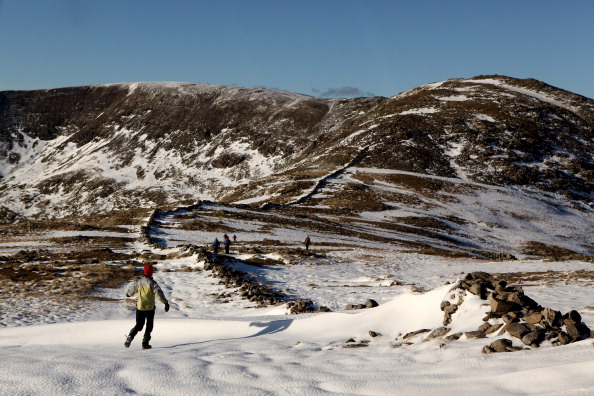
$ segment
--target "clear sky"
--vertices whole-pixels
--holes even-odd
[[[499,74],[520,78],[533,78],[594,99],[594,0],[494,0],[452,1],[442,0],[207,0],[0,0],[0,90],[36,89],[133,81],[178,81],[279,89],[315,96],[390,96],[427,83],[454,78],[467,78],[483,74]]]

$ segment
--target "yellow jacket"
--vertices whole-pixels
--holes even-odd
[[[155,310],[155,295],[164,304],[169,304],[157,282],[150,277],[145,276],[140,278],[129,286],[126,293],[127,297],[131,297],[137,293],[139,294],[137,302],[137,309],[143,311]]]

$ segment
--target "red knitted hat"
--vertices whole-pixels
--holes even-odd
[[[144,275],[147,276],[152,276],[153,274],[153,270],[154,270],[152,265],[148,264],[146,266],[145,264],[143,271],[144,269]]]

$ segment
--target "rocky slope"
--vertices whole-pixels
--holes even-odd
[[[139,83],[81,87],[36,91],[0,92],[0,196],[4,218],[13,219],[18,215],[43,217],[94,213],[132,207],[152,207],[168,203],[187,204],[203,199],[249,203],[302,203],[321,190],[326,182],[352,167],[395,170],[501,186],[524,186],[566,196],[571,202],[591,203],[594,186],[594,101],[534,80],[521,80],[500,76],[480,76],[469,80],[455,79],[423,86],[390,98],[320,99],[281,91],[180,83]],[[333,194],[350,196],[354,186],[348,185]],[[360,180],[354,191],[364,193],[368,181]]]

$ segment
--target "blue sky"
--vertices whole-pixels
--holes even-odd
[[[426,83],[486,74],[500,74],[520,78],[533,78],[594,99],[594,0],[557,1],[543,0],[486,1],[310,0],[222,0],[216,1],[162,0],[0,0],[0,90],[22,90],[134,81],[178,81],[279,89],[315,96],[391,96]]]

